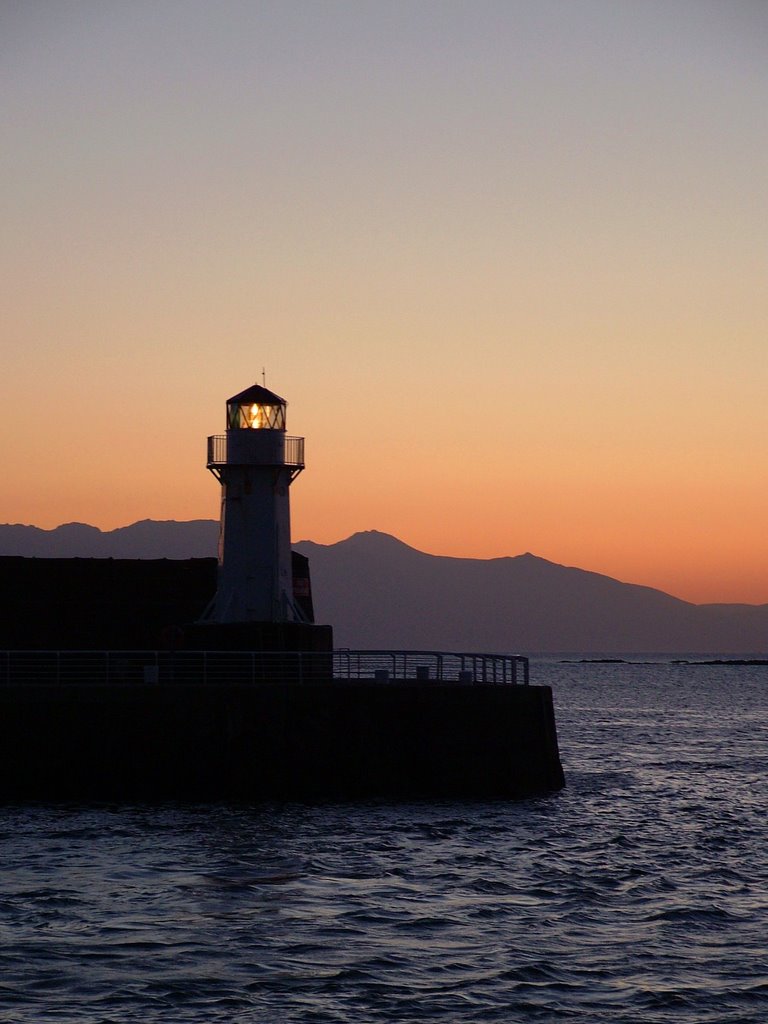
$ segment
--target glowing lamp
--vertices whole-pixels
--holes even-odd
[[[286,401],[263,387],[255,386],[231,398],[227,403],[227,425],[229,430],[242,429],[256,429],[285,430],[286,414]]]

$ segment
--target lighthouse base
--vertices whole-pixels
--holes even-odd
[[[197,623],[184,626],[184,645],[187,650],[288,652],[299,651],[331,652],[333,648],[333,631],[331,625],[317,625],[306,623],[243,622],[239,623]]]
[[[232,652],[263,652],[265,669],[274,681],[294,680],[297,672],[297,662],[291,656],[294,652],[300,660],[302,678],[316,682],[331,680],[333,673],[333,631],[331,626],[300,623],[245,622],[220,624],[198,623],[186,625],[183,631],[183,643],[185,651]]]

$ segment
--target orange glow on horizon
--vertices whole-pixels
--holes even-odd
[[[12,4],[6,19],[4,229],[0,242],[4,289],[0,521],[50,527],[76,520],[110,530],[143,519],[216,519],[219,487],[206,469],[205,440],[221,426],[226,399],[260,380],[288,398],[292,433],[306,437],[307,468],[292,487],[293,538],[332,543],[361,530],[380,529],[423,551],[458,557],[540,556],[696,601],[768,602],[765,247],[768,80],[750,5],[699,5],[689,19],[667,4],[487,4],[481,18],[470,5],[302,5],[238,3],[222,16],[216,5],[83,4],[74,21],[63,5]],[[251,425],[272,414],[254,406]]]

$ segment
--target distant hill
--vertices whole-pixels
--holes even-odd
[[[430,555],[416,550],[388,535],[369,530],[328,546],[304,540],[293,547],[309,557],[317,622],[333,623],[336,645],[353,647],[536,652],[644,652],[755,653],[768,651],[768,605],[691,604],[651,588],[621,582],[603,575],[556,564],[530,554],[485,560]],[[147,520],[106,533],[85,524],[68,524],[49,531],[27,526],[0,525],[0,554],[31,557],[196,558],[215,555],[219,524],[213,521],[159,522]]]
[[[51,530],[44,530],[33,526],[0,524],[0,555],[17,555],[28,557],[142,558],[147,559],[166,558],[177,559],[216,556],[219,523],[211,520],[195,520],[185,522],[145,520],[107,532],[82,523],[68,523]]]

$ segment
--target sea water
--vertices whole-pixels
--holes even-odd
[[[686,665],[639,657],[617,664],[551,658],[532,662],[532,681],[552,684],[567,788],[559,794],[521,802],[320,805],[15,806],[0,808],[0,1020],[14,1023],[199,1022],[484,1022],[547,1021],[739,1024],[768,1021],[768,783],[766,779],[768,666]]]

